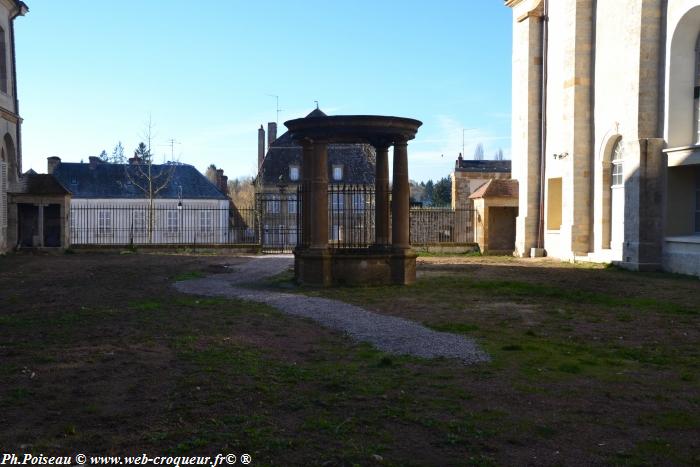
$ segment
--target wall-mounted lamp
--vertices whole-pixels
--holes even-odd
[[[560,160],[568,157],[570,153],[566,152],[562,152],[564,153],[557,154],[553,154],[553,158],[556,160]]]

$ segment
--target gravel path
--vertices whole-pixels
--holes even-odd
[[[204,278],[178,282],[174,285],[179,291],[196,295],[238,298],[268,304],[281,311],[293,315],[312,319],[326,327],[346,333],[355,340],[371,343],[380,350],[394,354],[402,355],[406,354],[426,358],[446,357],[458,359],[467,364],[488,361],[490,357],[477,346],[473,340],[460,335],[434,331],[418,323],[401,318],[371,312],[357,306],[334,300],[288,293],[250,289],[245,286],[282,272],[291,267],[294,260],[288,256],[272,256],[256,257],[243,264],[232,267],[232,273],[219,274]]]

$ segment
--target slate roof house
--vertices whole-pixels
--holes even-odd
[[[277,124],[271,121],[268,125],[268,149],[265,153],[265,131],[261,126],[258,132],[258,159],[259,171],[256,179],[258,204],[262,212],[263,242],[269,244],[295,245],[297,241],[297,194],[301,180],[301,168],[302,148],[294,142],[288,132],[276,138]],[[329,212],[330,227],[329,238],[330,243],[349,240],[353,228],[357,235],[366,231],[364,224],[357,224],[357,216],[367,217],[370,213],[369,205],[373,202],[371,193],[374,188],[375,178],[376,152],[370,144],[330,144],[328,148]],[[318,108],[307,114],[306,118],[322,117],[327,115]]]
[[[151,243],[156,244],[214,244],[229,242],[229,199],[222,191],[192,166],[184,164],[153,164],[151,174],[153,182],[153,196],[149,196],[147,179],[143,176],[147,166],[133,157],[128,165],[107,163],[96,157],[91,157],[89,163],[64,163],[57,157],[49,157],[48,162],[48,171],[70,194],[70,244],[107,244],[118,245]]]

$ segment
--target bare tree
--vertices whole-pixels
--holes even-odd
[[[499,148],[495,155],[494,156],[494,160],[499,160],[499,161],[504,159],[504,156],[502,148]]]
[[[217,183],[217,166],[214,164],[210,164],[207,168],[205,172],[205,176],[214,184],[216,185]]]
[[[420,183],[414,180],[410,180],[409,182],[410,196],[411,202],[422,202],[424,198],[425,194],[425,184],[421,182]]]
[[[115,146],[110,157],[109,158],[109,162],[119,164],[125,163],[126,159],[124,153],[124,149],[120,140]]]
[[[230,180],[228,183],[229,193],[234,205],[240,208],[246,208],[253,207],[255,203],[255,187],[253,177],[243,177]]]
[[[155,125],[153,124],[150,112],[148,118],[144,125],[144,130],[142,134],[142,141],[145,140],[147,145],[146,146],[148,153],[149,157],[152,157],[152,141],[155,137],[154,130]]]
[[[483,160],[484,158],[484,148],[482,143],[478,143],[475,149],[473,159],[476,160]]]
[[[132,184],[144,193],[144,195],[148,200],[148,232],[149,244],[153,239],[153,234],[155,218],[154,212],[155,204],[155,200],[160,192],[167,188],[171,182],[178,164],[174,161],[168,161],[167,163],[159,165],[153,163],[153,158],[150,147],[153,138],[152,131],[153,125],[150,116],[149,116],[144,135],[148,143],[148,147],[145,142],[140,142],[134,152],[134,157],[131,163],[125,165],[125,172],[127,177]]]

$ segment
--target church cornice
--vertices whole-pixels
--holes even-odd
[[[516,22],[522,22],[531,18],[541,18],[544,14],[544,0],[506,0],[505,5],[513,9],[515,13],[519,13],[521,10],[525,12],[516,17]]]
[[[23,120],[19,115],[15,113],[1,107],[0,108],[0,119],[3,119],[12,123],[19,124],[17,123],[21,124]]]

